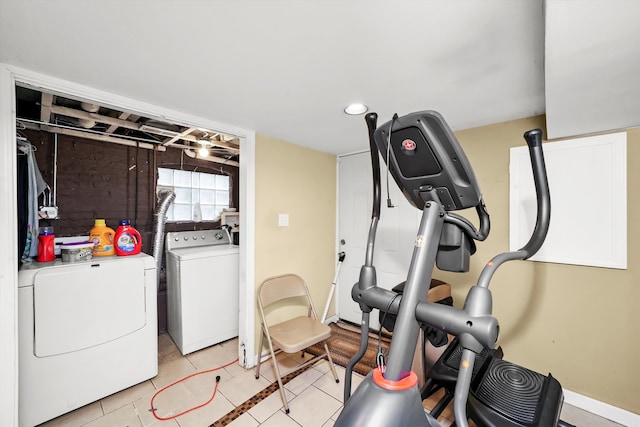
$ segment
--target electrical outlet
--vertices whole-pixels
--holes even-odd
[[[278,224],[280,227],[284,227],[289,226],[289,215],[287,214],[279,214],[278,219]]]

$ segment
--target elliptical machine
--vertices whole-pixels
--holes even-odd
[[[360,348],[347,365],[345,379],[344,408],[335,424],[339,427],[370,426],[439,426],[438,422],[424,410],[416,374],[410,371],[421,322],[456,336],[460,347],[454,398],[454,412],[457,426],[467,427],[467,405],[475,415],[476,424],[502,426],[554,426],[558,424],[563,398],[561,386],[551,375],[547,377],[505,361],[483,363],[480,371],[474,368],[476,357],[482,350],[495,348],[499,331],[498,320],[492,316],[492,297],[488,287],[495,270],[506,261],[527,259],[536,253],[543,243],[548,230],[550,217],[550,198],[542,147],[542,131],[536,128],[523,134],[529,148],[538,205],[536,226],[528,243],[519,250],[499,254],[485,265],[475,286],[470,289],[462,309],[425,301],[434,265],[441,270],[463,272],[469,270],[469,256],[475,252],[475,240],[482,241],[489,235],[489,218],[478,183],[468,160],[453,133],[441,115],[434,111],[423,111],[392,119],[377,129],[377,113],[370,113],[365,117],[368,127],[373,176],[373,209],[365,260],[357,282],[352,289],[352,297],[360,306],[362,313]],[[381,190],[379,152],[408,202],[423,212],[404,289],[402,296],[378,286],[373,258],[376,231],[380,213]],[[363,357],[367,344],[370,311],[375,308],[397,315],[387,363],[369,373],[351,397],[351,379],[353,367]],[[452,211],[475,207],[479,220],[478,229],[468,220]]]

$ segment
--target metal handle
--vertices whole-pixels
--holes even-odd
[[[550,216],[550,195],[545,163],[542,147],[542,131],[539,129],[534,129],[525,133],[524,137],[529,147],[531,161],[536,192],[537,204],[537,219],[535,227],[531,237],[527,243],[521,250],[525,252],[525,259],[534,255],[541,247],[546,237],[549,228]]]

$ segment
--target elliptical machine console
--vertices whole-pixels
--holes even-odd
[[[517,251],[499,254],[486,264],[475,286],[470,289],[462,309],[427,302],[426,297],[434,264],[441,270],[460,272],[469,271],[469,257],[475,252],[475,241],[483,241],[489,235],[490,224],[481,191],[469,161],[450,128],[440,114],[434,111],[422,111],[394,118],[377,129],[377,114],[371,113],[365,117],[368,126],[373,176],[373,206],[365,259],[358,281],[352,288],[352,297],[362,309],[362,337],[359,350],[348,363],[345,377],[344,408],[335,424],[340,427],[367,426],[438,426],[437,421],[424,411],[416,374],[410,371],[421,322],[425,323],[458,337],[461,348],[460,362],[454,396],[454,410],[457,426],[467,426],[467,401],[475,403],[469,407],[486,406],[493,408],[492,404],[469,394],[471,388],[479,389],[481,380],[472,380],[476,355],[486,348],[495,348],[499,330],[498,321],[492,315],[492,297],[488,288],[490,280],[497,268],[506,261],[530,258],[540,248],[547,234],[550,216],[550,198],[542,148],[542,131],[537,129],[526,132],[524,137],[529,147],[538,204],[536,226],[528,243]],[[396,183],[410,203],[423,212],[404,289],[403,295],[378,287],[373,259],[374,246],[381,201],[379,155],[383,158]],[[369,374],[351,397],[351,377],[353,368],[366,351],[370,312],[375,308],[397,315],[385,370],[376,369]],[[555,393],[537,396],[533,404],[534,419],[508,413],[509,402],[496,405],[498,414],[479,412],[480,425],[557,425],[562,401],[561,387],[550,375]],[[479,220],[479,227],[453,211],[475,207]],[[539,400],[553,401],[544,411]]]
[[[429,199],[430,187],[435,189],[439,199],[446,211],[458,210],[477,206],[481,198],[480,189],[470,164],[454,135],[448,127],[440,114],[434,111],[428,111],[395,118],[375,130],[374,135],[375,144],[388,166],[396,182],[408,200],[415,207],[421,210]]]

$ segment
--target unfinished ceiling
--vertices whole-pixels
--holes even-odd
[[[182,149],[188,156],[223,164],[239,166],[239,138],[200,128],[183,126],[111,107],[61,96],[24,87],[16,87],[17,126],[28,129],[44,131],[57,134],[66,135],[160,151],[170,148]]]

